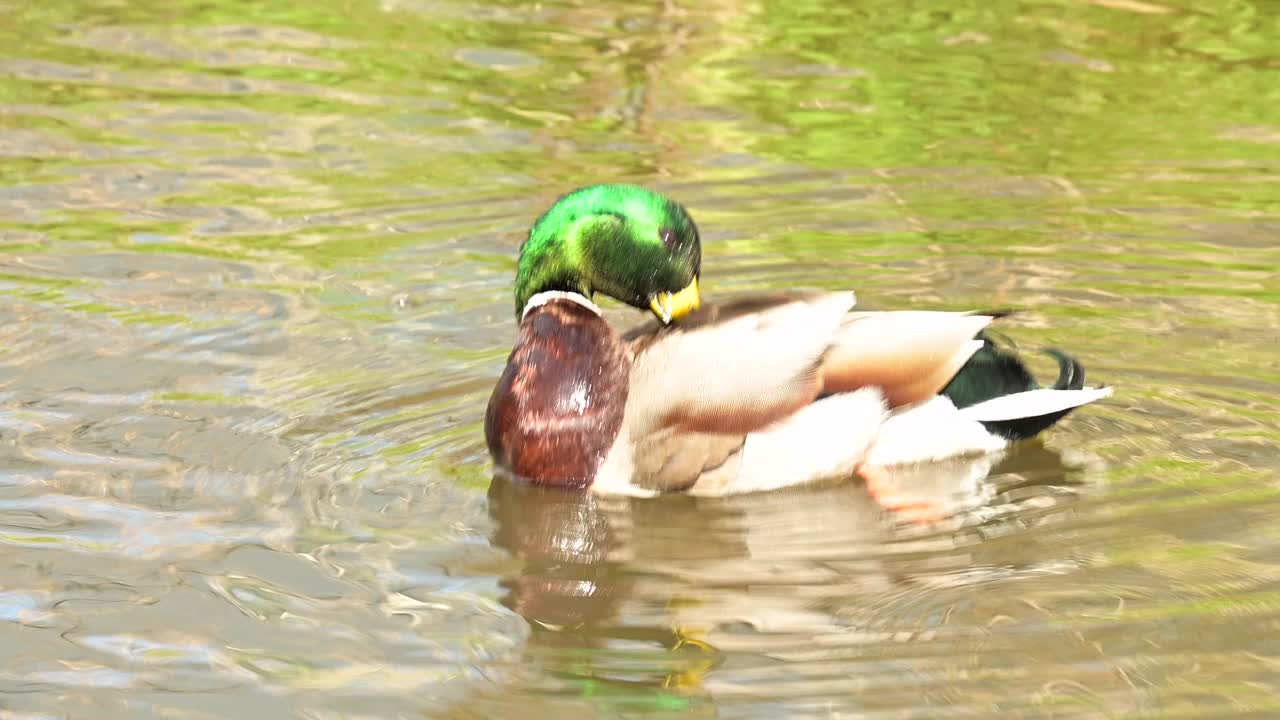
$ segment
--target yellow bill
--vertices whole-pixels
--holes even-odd
[[[672,320],[677,319],[700,307],[700,296],[697,277],[695,276],[689,285],[676,293],[666,292],[657,293],[650,298],[650,307],[653,313],[665,324],[669,324]]]

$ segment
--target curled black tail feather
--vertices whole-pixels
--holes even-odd
[[[1085,372],[1083,367],[1074,357],[1054,348],[1048,348],[1043,351],[1056,359],[1059,365],[1059,376],[1057,381],[1051,388],[1063,390],[1067,389],[1078,390],[1084,388]]]
[[[942,391],[959,409],[1007,395],[1041,388],[1024,364],[1012,353],[996,346],[989,335],[982,333],[977,336],[985,344],[970,359]],[[1051,426],[1069,413],[1071,408],[1039,416],[981,423],[990,432],[1014,441],[1030,438]],[[1084,387],[1085,369],[1076,359],[1059,350],[1050,348],[1043,351],[1057,361],[1059,368],[1058,378],[1051,388],[1061,390],[1077,390]]]

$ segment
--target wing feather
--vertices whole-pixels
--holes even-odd
[[[822,390],[821,364],[833,338],[855,301],[851,291],[799,298],[750,313],[730,314],[716,322],[666,328],[636,344],[626,425],[633,435],[665,427],[675,427],[689,432],[746,433],[767,425],[811,403]]]
[[[925,400],[938,393],[983,344],[974,337],[994,319],[992,315],[965,313],[918,311],[852,312],[834,336],[831,348],[822,362],[823,395],[846,392],[869,386],[880,387],[891,407],[897,407]]]

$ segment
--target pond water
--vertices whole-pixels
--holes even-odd
[[[0,718],[479,718],[484,717],[1205,718],[1280,717],[1280,9],[1270,0],[1013,0],[913,3],[360,0],[269,3],[177,0],[0,0],[0,568]],[[703,230],[705,295],[784,287],[856,288],[863,307],[1022,308],[1006,327],[1022,347],[1064,346],[1117,393],[999,462],[948,465],[902,478],[903,486],[947,504],[948,516],[931,524],[880,509],[855,482],[724,500],[602,500],[492,483],[480,420],[514,334],[511,287],[516,250],[530,222],[561,192],[596,181],[635,181],[668,191],[689,207]]]

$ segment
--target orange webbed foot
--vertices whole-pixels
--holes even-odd
[[[901,490],[889,469],[883,466],[862,465],[857,472],[864,480],[868,493],[882,507],[903,517],[909,521],[919,525],[932,525],[945,517],[945,511],[939,504],[910,495]]]

